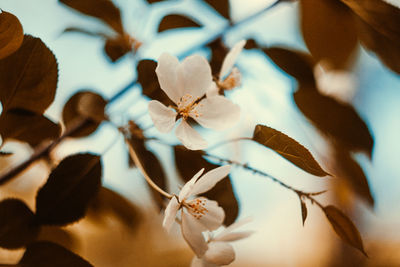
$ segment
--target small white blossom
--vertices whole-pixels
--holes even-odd
[[[227,242],[232,242],[246,238],[254,232],[250,231],[232,232],[244,224],[249,222],[250,218],[246,218],[248,219],[241,220],[231,225],[223,230],[215,236],[210,236],[208,242],[208,248],[203,257],[200,258],[196,256],[192,259],[191,267],[216,267],[231,264],[235,259],[235,253],[233,247]]]
[[[228,128],[234,124],[240,117],[240,111],[239,107],[223,96],[217,95],[208,95],[205,97],[206,92],[215,87],[212,77],[210,65],[204,57],[197,55],[191,56],[186,58],[180,63],[177,58],[164,52],[159,59],[156,71],[161,88],[176,105],[171,108],[164,105],[158,101],[154,100],[149,102],[149,112],[152,120],[156,128],[163,133],[170,132],[174,127],[176,120],[181,118],[181,122],[177,127],[175,133],[178,139],[188,148],[194,150],[203,149],[207,147],[207,142],[186,122],[189,117],[193,119],[203,127],[221,130]]]
[[[213,169],[200,177],[205,169],[200,170],[196,175],[183,186],[178,196],[172,197],[165,211],[165,215],[163,223],[163,226],[168,232],[171,227],[179,210],[181,210],[181,228],[183,236],[186,241],[198,257],[202,257],[208,248],[207,244],[202,233],[207,230],[211,231],[217,229],[222,225],[225,215],[224,210],[220,207],[216,201],[210,200],[204,197],[193,197],[207,191],[214,187],[217,183],[228,175],[230,170],[230,164]]]

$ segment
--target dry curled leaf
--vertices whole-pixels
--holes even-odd
[[[83,90],[76,93],[70,98],[64,106],[62,114],[63,121],[67,129],[73,128],[76,124],[82,121],[87,120],[84,127],[70,136],[74,137],[82,137],[87,136],[91,134],[96,130],[103,120],[106,120],[105,109],[107,102],[104,98],[95,92]]]
[[[318,176],[325,176],[329,174],[322,169],[318,163],[307,149],[295,140],[281,132],[267,126],[261,125],[257,125],[254,130],[252,140],[271,149],[298,167],[311,174]]]
[[[206,172],[220,166],[218,166],[209,162],[203,158],[204,153],[200,151],[187,150],[184,146],[174,146],[175,158],[175,163],[178,171],[182,179],[186,182],[193,177],[193,175],[204,167]],[[219,182],[211,190],[201,195],[207,198],[217,201],[219,205],[225,210],[225,217],[224,224],[228,226],[236,220],[239,212],[239,207],[229,176],[228,176]]]
[[[25,246],[35,240],[39,232],[40,226],[34,223],[34,214],[25,203],[20,200],[16,199],[7,199],[0,202],[0,247],[11,249],[19,248]]]
[[[305,42],[312,55],[317,62],[322,61],[329,64],[332,68],[342,68],[347,66],[351,57],[354,53],[357,46],[357,35],[353,16],[350,10],[342,3],[336,0],[326,0],[322,1],[306,0],[300,0],[300,6],[301,28]]]
[[[118,33],[121,34],[124,32],[119,8],[115,6],[111,0],[60,0],[58,1],[82,13],[90,16],[95,17],[101,20],[108,25]]]
[[[85,154],[76,154],[63,159],[57,167],[53,170],[44,186],[40,188],[36,197],[36,221],[44,225],[65,225],[77,221],[83,217],[90,202],[97,194],[101,185],[102,168],[100,160],[100,156],[87,153]]]
[[[194,27],[196,28],[201,26],[191,18],[188,17],[184,15],[176,14],[170,14],[166,16],[161,20],[161,21],[158,28],[158,32],[163,32],[167,30],[175,29],[180,28],[187,28]]]
[[[61,127],[50,120],[43,115],[33,113],[29,111],[23,110],[18,110],[10,110],[1,114],[0,117],[0,133],[4,141],[11,139],[26,142],[33,147],[37,146],[42,142],[48,140],[53,140],[59,137],[61,132]]]
[[[43,241],[30,244],[27,248],[23,256],[17,266],[24,267],[56,267],[72,267],[70,266],[79,267],[92,267],[94,266],[79,256],[61,246],[54,243]]]
[[[13,53],[18,50],[22,43],[24,38],[22,25],[21,24],[17,17],[12,14],[5,11],[0,12],[0,60],[5,58]]]
[[[329,205],[323,208],[324,213],[332,226],[337,235],[345,242],[361,251],[366,257],[367,255],[364,249],[362,240],[359,232],[356,227],[350,219],[344,214],[334,206]]]
[[[12,109],[22,109],[31,111],[41,115],[53,101],[56,92],[58,77],[58,67],[56,59],[53,54],[40,39],[25,34],[21,47],[11,55],[4,59],[0,60],[0,101],[2,102],[3,112]]]

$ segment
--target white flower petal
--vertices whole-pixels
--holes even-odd
[[[186,213],[186,212],[182,211],[182,219],[181,228],[182,234],[184,238],[188,244],[198,257],[201,258],[207,250],[208,246],[204,239],[203,233],[201,232],[205,230],[204,228],[193,216]]]
[[[208,98],[216,96],[220,95],[219,94],[219,89],[216,83],[214,82],[213,81],[210,87],[207,91],[206,93],[206,97]]]
[[[153,100],[149,102],[148,107],[150,116],[157,130],[163,133],[166,133],[171,131],[175,124],[176,115],[177,115],[175,111],[167,107],[160,102],[155,100]]]
[[[195,257],[192,259],[191,266],[189,267],[217,267],[219,266],[212,263],[206,261],[206,260]]]
[[[214,240],[216,241],[231,242],[243,239],[248,237],[254,233],[254,231],[243,231],[241,232],[231,232],[219,235],[212,240]]]
[[[200,197],[194,199],[190,201],[186,201],[186,203],[189,207],[185,207],[192,216],[202,225],[207,229],[211,231],[215,230],[221,226],[223,222],[225,217],[225,213],[223,209],[219,207],[217,201],[210,200],[204,197]]]
[[[222,81],[224,77],[225,76],[226,76],[233,66],[238,56],[242,50],[246,43],[246,41],[244,40],[242,40],[237,43],[234,46],[229,52],[226,56],[223,62],[220,72],[219,76],[219,80]]]
[[[218,265],[227,265],[231,263],[235,260],[235,253],[233,247],[229,244],[225,242],[212,242],[209,244],[209,248],[207,251],[204,256],[204,259],[209,262]]]
[[[170,99],[177,103],[183,94],[183,85],[178,79],[177,71],[180,65],[179,61],[176,57],[171,55],[167,53],[164,53],[159,57],[156,72],[161,88],[167,95]]]
[[[172,225],[175,220],[179,207],[180,206],[176,198],[177,197],[172,197],[167,206],[165,210],[164,218],[163,223],[163,227],[168,231],[170,231]]]
[[[182,120],[182,121],[178,126],[175,131],[175,133],[177,137],[182,143],[185,147],[191,150],[198,150],[205,149],[207,146],[207,142],[202,138],[200,134],[196,131],[184,120]]]
[[[195,99],[203,96],[210,87],[212,80],[211,68],[208,62],[204,57],[198,55],[194,55],[188,57],[184,59],[178,68],[178,79],[183,85],[183,93],[181,96],[187,94],[191,96]]]
[[[214,187],[217,183],[228,175],[230,171],[231,167],[230,165],[225,165],[211,170],[205,174],[194,184],[193,189],[191,193],[193,195],[198,195],[203,193],[209,190]]]
[[[203,168],[193,176],[182,188],[179,194],[179,201],[181,202],[183,201],[192,194],[192,190],[194,185],[198,179],[202,174],[204,172],[204,168]]]
[[[240,118],[240,110],[239,106],[233,103],[225,97],[219,95],[212,97],[203,99],[193,110],[190,115],[194,119],[201,125],[207,128],[211,128],[217,130],[222,130],[230,127],[234,125]]]

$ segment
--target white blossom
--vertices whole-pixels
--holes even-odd
[[[191,267],[215,267],[219,266],[228,265],[235,260],[235,253],[233,247],[227,242],[231,242],[243,239],[251,235],[253,231],[232,232],[239,227],[246,223],[251,219],[247,218],[247,219],[241,220],[231,225],[223,230],[218,234],[214,236],[210,236],[208,242],[208,248],[203,257],[199,257],[195,256],[192,261]]]
[[[223,96],[215,95],[205,96],[207,91],[215,86],[212,77],[210,65],[204,57],[197,55],[187,57],[180,63],[177,58],[164,52],[159,59],[156,71],[161,88],[176,105],[172,107],[167,107],[159,101],[153,100],[149,102],[149,112],[152,120],[156,128],[163,133],[170,132],[174,127],[176,120],[181,119],[180,123],[177,127],[175,133],[178,139],[188,148],[194,150],[203,149],[207,147],[207,142],[188,124],[187,120],[189,117],[197,121],[201,126],[218,130],[222,130],[231,126],[239,119],[240,113],[239,107]]]
[[[202,257],[207,250],[208,246],[203,236],[202,232],[209,230],[211,231],[217,229],[222,225],[225,215],[224,210],[220,207],[216,201],[210,200],[204,197],[195,197],[195,196],[203,193],[214,187],[217,183],[228,175],[230,170],[230,164],[213,169],[202,176],[204,169],[200,170],[196,175],[183,186],[178,196],[173,196],[166,208],[163,226],[168,232],[176,218],[177,213],[181,210],[181,230],[184,238],[189,245],[198,257]]]

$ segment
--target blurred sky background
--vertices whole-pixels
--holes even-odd
[[[400,243],[400,156],[400,77],[385,68],[375,57],[360,49],[361,56],[356,66],[355,73],[359,87],[353,101],[356,108],[367,123],[375,139],[372,162],[365,155],[356,155],[368,177],[372,193],[375,198],[375,207],[373,211],[359,200],[356,207],[364,213],[355,221],[365,241],[367,253],[369,240],[385,240]],[[235,167],[232,176],[234,185],[240,204],[240,217],[253,216],[253,221],[244,228],[257,231],[253,236],[235,244],[238,261],[231,266],[242,266],[243,260],[250,259],[261,266],[266,262],[276,266],[316,266],[331,248],[329,242],[322,241],[338,239],[320,210],[309,204],[309,217],[303,228],[301,221],[300,204],[295,194],[263,178]],[[31,1],[23,0],[0,0],[0,8],[17,16],[23,25],[25,33],[40,37],[55,54],[59,64],[59,83],[55,101],[46,113],[54,120],[59,121],[64,103],[78,89],[92,89],[109,97],[136,77],[133,57],[127,56],[115,64],[109,62],[103,54],[103,41],[78,34],[61,34],[65,28],[72,26],[91,27],[96,30],[103,26],[94,19],[80,15],[52,0]],[[327,158],[325,142],[297,109],[292,98],[295,82],[279,71],[261,52],[243,51],[237,63],[243,75],[243,86],[228,96],[242,107],[241,121],[234,129],[221,134],[208,131],[203,132],[210,144],[227,137],[251,136],[255,124],[261,123],[279,130],[294,138],[312,151],[318,161],[323,162]],[[227,22],[209,7],[198,1],[170,1],[149,6],[142,0],[119,0],[115,3],[123,10],[124,23],[131,34],[145,44],[137,57],[156,59],[161,53],[166,51],[177,54],[194,45],[225,26]],[[144,182],[137,174],[137,170],[128,170],[123,140],[111,126],[105,124],[93,137],[63,143],[58,151],[62,156],[76,151],[88,150],[100,153],[113,142],[118,141],[106,154],[104,160],[104,181],[107,186],[116,190],[137,203],[148,204],[149,198],[144,192]],[[225,37],[226,45],[231,46],[241,39],[256,38],[260,43],[305,49],[298,27],[298,4],[285,2],[252,21],[235,29]],[[251,144],[238,143],[212,152],[239,160],[270,173],[297,188],[307,191],[325,190],[334,178],[319,178],[309,175],[265,148]],[[116,123],[126,122],[129,117],[134,118],[147,111],[146,100],[140,98],[140,87],[135,87],[108,110]],[[189,14],[205,25],[204,29],[191,29],[166,32],[157,36],[157,27],[162,14],[171,12]],[[258,0],[245,1],[231,0],[233,20],[239,20],[268,5],[272,1]],[[176,175],[171,151],[154,142],[152,148],[162,151],[161,160],[171,176]],[[147,117],[138,121],[144,126],[151,126],[151,120]],[[148,134],[157,135],[156,129],[151,129]],[[207,49],[197,52],[209,56]],[[329,203],[329,198],[321,197],[323,203]],[[177,142],[172,134],[167,140]],[[170,190],[177,192],[177,186],[173,185]],[[375,257],[372,251],[369,257]]]

